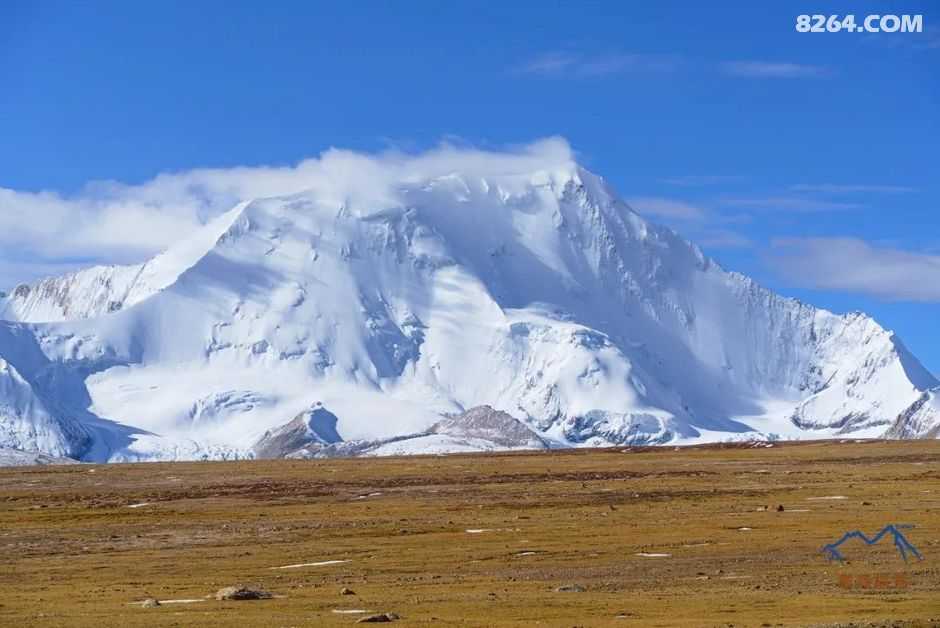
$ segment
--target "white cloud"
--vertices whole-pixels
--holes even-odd
[[[549,138],[524,146],[498,151],[488,151],[445,145],[416,155],[393,150],[371,155],[333,148],[293,166],[204,169],[160,175],[140,185],[127,185],[116,182],[92,182],[76,195],[64,196],[52,191],[29,192],[0,188],[0,282],[9,287],[12,279],[30,280],[47,270],[72,268],[78,259],[85,263],[122,263],[142,260],[160,251],[241,200],[292,194],[316,187],[326,202],[371,205],[394,202],[394,186],[459,171],[473,175],[506,175],[572,165],[574,156],[567,142],[560,138]]]
[[[667,177],[659,180],[661,182],[670,185],[685,187],[692,187],[733,183],[741,181],[743,177],[736,175],[684,175],[682,176]]]
[[[830,194],[876,193],[908,193],[916,191],[915,188],[904,186],[863,184],[796,184],[789,187],[790,190],[796,192],[814,192]]]
[[[627,200],[628,204],[642,215],[655,221],[664,223],[674,227],[685,235],[689,236],[698,244],[708,249],[747,248],[753,246],[752,241],[743,234],[718,225],[742,222],[742,217],[722,215],[685,201],[660,197],[634,197]]]
[[[774,62],[750,60],[740,60],[721,62],[688,60],[677,54],[615,52],[604,54],[588,53],[575,51],[553,51],[537,55],[513,68],[515,73],[550,78],[583,78],[602,77],[628,73],[647,72],[661,73],[674,71],[683,67],[704,70],[716,69],[728,76],[741,78],[798,79],[830,76],[835,72],[829,66],[784,62]]]
[[[842,211],[862,208],[864,205],[852,202],[841,202],[794,196],[773,196],[771,197],[737,198],[728,198],[720,200],[722,205],[745,209],[758,210],[772,210],[796,212]]]
[[[595,55],[567,52],[551,52],[537,56],[516,68],[519,73],[547,77],[578,77],[585,78],[606,76],[629,72],[667,72],[676,69],[680,61],[676,55],[625,53],[621,52]]]
[[[559,75],[576,65],[578,61],[578,57],[569,53],[555,52],[540,55],[521,65],[518,69],[521,73],[541,75]]]
[[[813,78],[825,76],[832,74],[830,68],[824,66],[782,62],[748,61],[733,61],[721,64],[722,71],[728,75],[747,78]]]
[[[657,197],[636,197],[627,199],[628,204],[634,208],[641,215],[669,220],[692,221],[702,221],[706,219],[707,213],[704,209],[680,200]]]
[[[767,260],[777,272],[796,285],[816,289],[835,290],[865,294],[889,300],[940,302],[940,256],[875,245],[856,238],[834,238],[780,239],[772,242],[773,249]]]
[[[755,245],[749,238],[735,231],[727,229],[710,229],[701,233],[696,240],[697,244],[706,249],[713,248],[720,248],[724,249],[735,248],[750,248]]]

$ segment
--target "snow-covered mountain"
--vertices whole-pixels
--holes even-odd
[[[329,411],[343,440],[392,442],[405,435],[425,434],[445,416],[486,404],[523,422],[539,441],[556,446],[692,442],[750,438],[936,437],[940,428],[939,383],[894,336],[862,313],[838,315],[771,293],[743,275],[725,271],[672,231],[647,222],[620,200],[603,181],[564,156],[545,164],[496,160],[441,174],[385,176],[375,193],[353,197],[315,186],[303,193],[243,202],[161,255],[141,265],[99,267],[14,288],[0,303],[0,446],[92,460],[123,460],[250,456],[259,439],[315,407]]]

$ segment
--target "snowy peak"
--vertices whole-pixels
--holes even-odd
[[[471,160],[426,172],[411,163],[390,165],[351,159],[301,193],[243,202],[187,240],[141,266],[92,269],[32,286],[0,302],[4,315],[41,354],[35,368],[23,369],[15,346],[0,339],[0,355],[18,370],[3,396],[40,399],[29,407],[9,401],[2,441],[21,443],[30,425],[71,425],[90,434],[86,458],[141,459],[230,455],[363,455],[525,447],[691,442],[761,438],[822,438],[840,435],[924,437],[934,435],[940,422],[934,390],[939,384],[891,333],[863,314],[837,315],[772,293],[741,274],[727,272],[670,230],[647,222],[624,204],[604,182],[561,153],[549,159]],[[75,454],[79,433],[63,428],[42,446],[54,454]]]

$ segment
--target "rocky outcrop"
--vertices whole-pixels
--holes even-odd
[[[257,458],[324,458],[426,453],[443,453],[469,451],[489,451],[549,448],[549,443],[522,422],[508,414],[488,406],[479,406],[462,413],[444,418],[425,431],[386,439],[343,441],[335,429],[337,418],[321,407],[301,414],[290,422],[265,434],[252,449]]]
[[[331,444],[340,443],[342,439],[336,430],[338,418],[319,404],[317,404],[281,427],[268,431],[252,448],[254,455],[258,458],[283,458],[302,450],[314,451]]]
[[[547,442],[521,421],[504,412],[496,410],[490,406],[484,405],[472,408],[463,413],[446,418],[433,425],[426,433],[431,434],[445,435],[456,439],[488,441],[501,448],[510,449],[548,449]]]

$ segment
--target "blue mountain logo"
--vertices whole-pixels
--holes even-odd
[[[923,560],[923,556],[903,534],[900,529],[910,529],[915,526],[908,524],[888,524],[873,537],[869,537],[859,530],[847,532],[837,541],[823,546],[822,551],[828,560],[843,562],[845,559],[839,549],[841,545],[853,538],[859,539],[869,546],[877,544],[883,538],[889,535],[893,537],[894,544],[904,561],[908,562],[910,554],[919,560]]]

